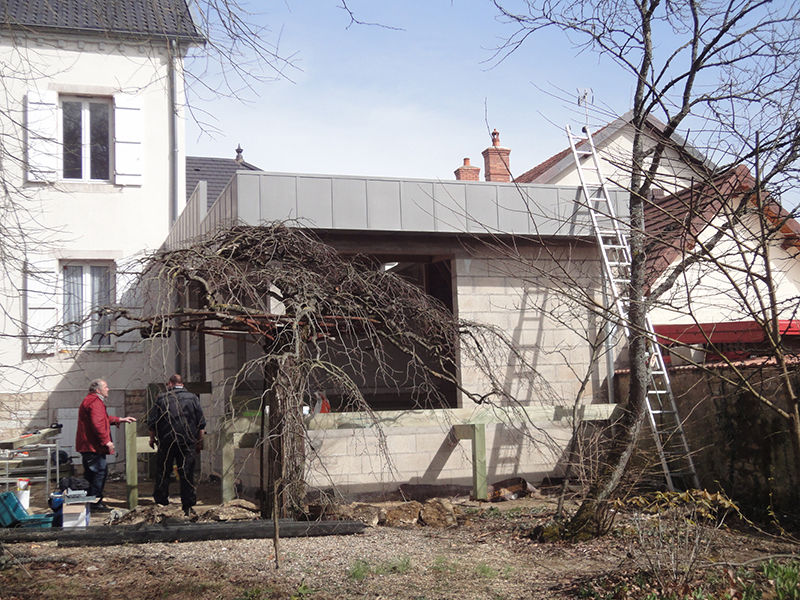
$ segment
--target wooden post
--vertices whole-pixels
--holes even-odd
[[[466,424],[454,425],[453,428],[456,439],[463,440],[470,440],[472,447],[473,488],[473,497],[477,500],[488,500],[487,473],[485,431],[485,424]]]
[[[225,421],[221,432],[222,446],[222,491],[221,495],[223,503],[231,501],[235,498],[235,466],[234,468],[235,453],[233,424],[233,420]]]
[[[138,504],[138,468],[137,459],[138,455],[137,430],[137,422],[130,422],[125,424],[126,462],[127,504],[129,509],[134,509]]]

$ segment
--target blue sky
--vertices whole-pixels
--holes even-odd
[[[628,107],[632,84],[614,68],[599,64],[596,54],[577,54],[563,34],[553,31],[530,40],[503,63],[492,63],[493,50],[512,29],[496,19],[496,10],[487,2],[466,2],[458,0],[347,2],[359,19],[400,28],[396,30],[355,24],[348,27],[349,17],[336,0],[269,2],[256,17],[278,39],[284,55],[293,54],[297,69],[288,71],[294,82],[283,80],[260,84],[245,104],[229,98],[208,102],[193,99],[195,105],[213,114],[219,132],[210,137],[190,122],[187,133],[188,153],[193,155],[233,157],[236,144],[243,146],[245,159],[267,171],[412,177],[450,179],[464,157],[471,157],[473,165],[483,166],[481,151],[489,145],[491,128],[500,130],[502,145],[511,148],[511,170],[518,175],[567,145],[563,127],[566,122],[581,124],[583,117],[573,106],[579,88],[592,88],[596,102],[623,113]],[[560,92],[568,99],[560,100],[550,94]]]

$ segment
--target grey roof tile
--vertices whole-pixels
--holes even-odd
[[[209,207],[215,202],[237,170],[250,170],[259,171],[259,168],[246,162],[239,163],[235,159],[186,156],[186,195],[188,200],[200,180],[207,181],[207,198]]]
[[[177,38],[200,42],[203,38],[194,25],[185,0],[0,0],[0,21],[4,27],[40,29],[102,34],[111,37],[123,36]]]

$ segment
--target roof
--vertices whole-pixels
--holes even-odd
[[[5,27],[39,29],[66,32],[92,33],[115,37],[164,37],[199,42],[205,40],[195,26],[185,0],[0,0],[0,21]]]
[[[244,161],[239,162],[235,159],[208,157],[200,157],[186,156],[186,195],[188,201],[200,180],[207,182],[207,196],[209,208],[219,196],[238,170],[260,171],[261,169]]]
[[[647,246],[646,270],[650,286],[683,252],[691,251],[696,245],[700,234],[730,199],[754,189],[755,181],[746,166],[740,165],[719,174],[712,182],[705,182],[661,198],[655,198],[646,203],[644,208],[645,230],[648,239]]]
[[[571,149],[567,147],[514,179],[518,183],[551,183],[554,178],[566,170],[574,167],[574,160],[571,153]],[[596,147],[601,146],[605,140],[610,138],[630,123],[632,111],[631,111],[600,128],[592,134],[593,140]],[[708,159],[690,145],[679,134],[673,134],[670,138],[679,149],[689,158],[712,170],[715,168]],[[654,131],[660,132],[667,126],[654,116],[648,116],[647,123]],[[576,143],[576,148],[581,149],[588,141],[584,139]]]

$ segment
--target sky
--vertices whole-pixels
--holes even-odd
[[[295,68],[286,71],[290,78],[260,84],[243,99],[190,99],[191,104],[215,117],[210,123],[219,131],[211,134],[190,120],[187,126],[187,154],[233,158],[238,144],[244,149],[244,159],[266,171],[419,178],[454,179],[453,171],[468,157],[483,172],[482,150],[490,145],[490,131],[499,130],[501,145],[511,149],[511,173],[520,174],[567,146],[564,124],[583,125],[584,115],[575,105],[579,89],[591,89],[595,103],[621,114],[629,107],[633,84],[612,65],[602,64],[593,53],[577,53],[561,32],[549,32],[531,39],[503,62],[492,61],[494,50],[514,28],[497,20],[495,8],[488,2],[455,0],[349,1],[348,5],[360,21],[380,23],[386,27],[353,24],[337,0],[288,0],[254,4],[260,14],[250,16],[269,29],[285,57],[291,55]]]

